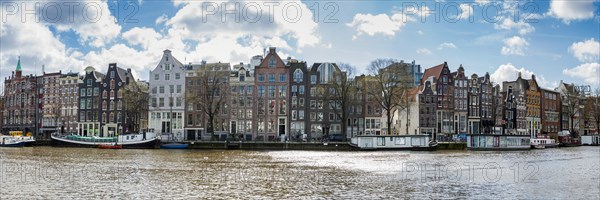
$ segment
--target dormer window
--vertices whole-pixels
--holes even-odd
[[[167,56],[165,56],[167,62],[169,59],[169,57]]]

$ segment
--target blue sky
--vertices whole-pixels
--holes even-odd
[[[519,71],[527,77],[534,73],[543,87],[552,88],[561,80],[598,87],[600,74],[600,19],[599,14],[600,0],[556,1],[406,1],[149,1],[79,1],[3,1],[1,5],[0,40],[0,77],[9,76],[20,55],[25,73],[40,74],[42,65],[49,71],[80,71],[87,66],[93,66],[104,72],[108,63],[116,62],[121,67],[132,68],[141,79],[147,79],[148,71],[155,67],[163,50],[169,48],[181,62],[249,62],[251,56],[262,54],[262,48],[276,46],[283,58],[288,56],[309,62],[345,62],[356,66],[360,73],[367,73],[366,66],[375,58],[391,58],[408,61],[414,60],[425,69],[446,61],[454,71],[461,63],[469,74],[476,73],[482,75],[488,71],[496,82],[514,79]],[[23,15],[23,10],[33,8],[38,4],[35,14]],[[237,23],[234,14],[221,15],[223,10],[229,10],[241,18]],[[66,2],[77,6],[71,13]],[[273,13],[267,5],[273,5]],[[260,14],[260,20],[252,18]]]

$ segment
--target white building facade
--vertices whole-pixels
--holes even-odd
[[[172,133],[176,140],[184,140],[184,116],[185,94],[185,80],[186,72],[182,63],[172,56],[170,50],[164,50],[160,61],[154,70],[151,71],[149,77],[149,92],[150,94],[148,118],[148,128],[153,129],[155,133],[171,134]]]

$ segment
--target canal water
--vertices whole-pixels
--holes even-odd
[[[600,199],[600,147],[580,147],[511,152],[441,151],[433,152],[330,152],[308,151],[214,151],[192,150],[118,150],[72,148],[27,147],[23,148],[0,148],[0,199],[104,199],[108,198],[143,199],[187,199],[210,198],[235,199],[390,199],[394,198],[413,199],[449,198],[492,199]]]

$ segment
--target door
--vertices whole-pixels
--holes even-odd
[[[286,128],[285,123],[285,119],[281,118],[283,119],[279,119],[279,135],[283,135],[287,134],[285,132]]]
[[[162,122],[162,129],[161,133],[168,133],[172,132],[170,130],[170,122],[166,121],[168,122]]]

